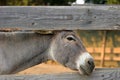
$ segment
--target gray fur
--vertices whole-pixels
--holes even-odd
[[[53,45],[55,49],[54,51],[54,55],[56,59],[56,61],[62,64],[67,67],[71,67],[69,68],[76,70],[76,65],[75,61],[78,55],[79,57],[80,53],[86,52],[86,51],[81,41],[80,40],[79,36],[74,32],[69,31],[65,32],[67,31],[63,31],[63,32],[59,34],[58,32],[58,34],[55,38],[51,45],[51,49]],[[73,35],[76,41],[75,42],[73,41],[69,41],[65,38],[69,35]]]
[[[40,55],[45,52],[48,49],[49,45],[50,41],[51,43],[51,37],[52,39],[53,35],[42,35],[31,32],[29,33],[22,33],[18,32],[20,33],[14,32],[11,33],[7,32],[8,33],[1,32],[0,35],[0,74],[4,74],[13,72],[14,71],[18,68],[22,66],[24,63],[24,65],[28,63],[26,62],[31,62],[33,60],[37,57],[38,57],[38,56],[43,57],[43,55],[41,56]],[[39,63],[44,62],[40,60],[38,61],[33,61],[31,66],[35,65]],[[47,56],[45,54],[44,55],[47,59]]]
[[[77,70],[76,65],[76,61],[78,57],[79,56],[86,51],[79,37],[75,32],[71,31],[57,31],[56,33],[52,34],[39,34],[32,32],[26,32],[28,33],[22,32],[0,32],[0,74],[6,74],[15,73],[25,69],[41,63],[48,60],[49,59],[51,59],[58,62],[63,65],[72,69]],[[71,40],[72,39],[74,40]]]

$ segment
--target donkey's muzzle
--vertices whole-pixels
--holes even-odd
[[[89,75],[93,72],[95,65],[94,66],[94,61],[91,57],[90,59],[86,59],[85,62],[85,64],[81,65],[80,64],[80,68],[81,72],[85,75]]]

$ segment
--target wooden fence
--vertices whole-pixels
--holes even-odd
[[[111,6],[113,5],[107,6],[92,5],[90,6],[34,6],[30,7],[26,6],[18,7],[20,6],[0,6],[0,28],[3,29],[8,28],[12,28],[20,30],[73,30],[77,29],[84,30],[120,30],[120,6]]]
[[[89,6],[85,5],[87,6],[38,6],[34,7],[28,6],[30,7],[21,6],[23,7],[15,6],[0,6],[0,29],[1,31],[5,31],[6,29],[11,31],[23,31],[32,30],[37,31],[63,30],[79,30],[77,29],[84,30],[120,30],[120,6],[111,6],[113,5],[108,6],[94,5]],[[118,69],[112,69],[108,68],[110,69],[99,69],[95,71],[94,72],[91,76],[81,76],[77,73],[55,74],[54,76],[53,74],[47,75],[26,75],[22,76],[8,75],[2,75],[0,76],[0,80],[57,80],[82,80],[97,80],[95,79],[104,80],[119,80],[120,78],[120,70]],[[104,36],[103,41],[103,45],[102,50],[98,48],[89,48],[88,51],[92,53],[96,52],[100,52],[102,53],[101,57],[95,57],[96,60],[101,60],[101,62],[102,66],[104,62],[103,60],[114,60],[119,61],[120,59],[117,57],[105,57],[105,53],[110,53],[112,54],[119,53],[119,49],[117,48],[112,48],[114,49],[109,48],[105,48],[105,37],[107,36]],[[102,56],[102,61],[101,59]]]
[[[103,48],[87,48],[87,50],[90,54],[91,52],[92,57],[93,56],[96,63],[96,67],[120,67],[120,63],[119,65],[120,61],[120,48],[119,47],[117,48],[105,48],[104,56],[105,55],[103,58],[101,53],[103,52]],[[104,63],[101,63],[103,59]],[[105,61],[107,63],[105,66]]]
[[[103,68],[101,69],[97,69],[93,72],[94,73],[88,76],[81,75],[77,72],[67,73],[54,74],[50,74],[38,75],[2,75],[0,76],[0,80],[120,80],[120,69],[119,68],[117,69],[118,68],[111,69],[107,69]]]
[[[105,54],[112,54],[113,56],[109,56],[105,56],[104,60],[109,60],[120,61],[120,56],[114,56],[114,55],[114,54],[119,55],[120,55],[120,48],[106,48],[105,50]],[[88,52],[90,52],[92,54],[101,53],[102,52],[102,48],[87,48]],[[94,57],[95,60],[101,60],[101,57],[99,56]]]

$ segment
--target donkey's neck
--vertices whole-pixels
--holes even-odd
[[[12,33],[1,33],[0,36],[0,44],[3,46],[0,46],[0,50],[1,49],[3,53],[0,53],[0,55],[5,56],[7,57],[5,59],[4,57],[5,66],[8,66],[8,72],[5,73],[8,73],[17,72],[25,69],[38,64],[47,60],[48,59],[48,55],[47,50],[50,44],[51,40],[53,36],[54,35],[42,35],[31,32],[29,33],[20,33],[14,32]]]
[[[24,62],[18,66],[17,65],[16,70],[15,68],[12,72],[13,74],[26,69],[41,63],[47,61],[49,59],[48,54],[47,52],[42,52],[44,53],[40,53],[40,54],[35,56],[28,60],[29,61]]]

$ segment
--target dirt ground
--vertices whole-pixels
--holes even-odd
[[[44,63],[40,64],[31,68],[25,70],[18,73],[17,74],[21,75],[26,74],[30,75],[28,74],[49,74],[54,73],[52,74],[57,73],[69,72],[73,72],[75,71],[71,70],[70,69],[58,64],[57,65],[55,64],[47,64]]]

